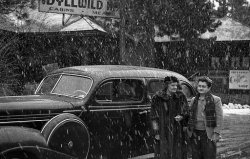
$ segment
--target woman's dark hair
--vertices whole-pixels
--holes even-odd
[[[208,87],[210,88],[211,87],[213,82],[210,78],[206,76],[203,76],[199,78],[198,81],[199,82],[206,82]]]
[[[164,78],[164,83],[172,83],[176,82],[179,83],[178,77],[177,79],[175,76],[168,76]]]

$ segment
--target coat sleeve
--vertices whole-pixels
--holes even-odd
[[[159,130],[159,100],[156,95],[154,96],[153,96],[151,104],[150,118],[151,122],[151,126],[154,133],[158,132]],[[154,127],[157,126],[158,128]]]
[[[219,135],[221,130],[222,130],[223,118],[223,112],[221,98],[219,97],[214,97],[215,101],[215,105],[216,117],[216,122],[217,126],[214,128],[214,132],[218,133]]]
[[[195,97],[194,96],[191,100],[190,105],[190,110],[193,105]]]
[[[194,96],[191,100],[189,107],[189,112],[190,118],[189,116],[188,124],[189,126],[193,124],[194,121],[191,119],[193,115],[192,112],[193,114],[192,109],[195,97]]]
[[[188,121],[190,117],[190,110],[186,96],[183,94],[181,97],[181,105],[182,111],[181,109],[181,114],[183,117],[182,123],[181,121],[182,126],[186,126],[185,127],[188,125]]]

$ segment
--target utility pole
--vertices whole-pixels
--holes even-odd
[[[227,9],[226,4],[226,0],[223,0],[223,18],[227,13],[226,14],[227,10],[225,9]]]
[[[121,63],[119,64],[124,64],[125,59],[124,61],[124,59],[126,51],[125,48],[126,50],[125,44],[126,46],[125,37],[125,0],[120,0],[120,20],[121,18],[120,25],[120,45],[119,43],[120,47],[119,46],[120,50],[120,59]]]

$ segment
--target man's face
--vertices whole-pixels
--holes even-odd
[[[177,91],[177,87],[178,83],[176,82],[174,82],[169,84],[165,87],[167,87],[167,91],[171,93],[175,93]]]
[[[209,88],[206,82],[199,81],[198,84],[198,85],[197,89],[200,94],[204,94],[210,91],[210,86]]]

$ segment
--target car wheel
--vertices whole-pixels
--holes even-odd
[[[49,147],[50,148],[57,151],[82,159],[87,158],[88,152],[89,152],[90,142],[90,136],[87,127],[83,121],[78,117],[72,114],[66,113],[64,113],[56,116],[47,122],[42,129],[41,132],[44,136]]]

